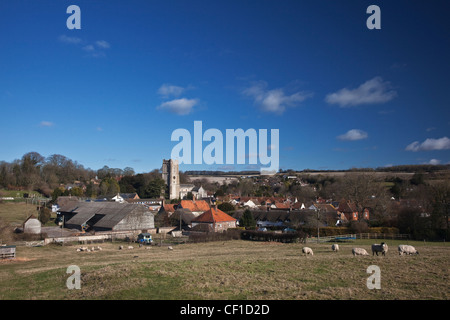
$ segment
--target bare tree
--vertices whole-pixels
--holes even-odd
[[[362,212],[364,208],[370,208],[373,215],[380,220],[385,220],[387,211],[389,198],[386,187],[383,180],[377,179],[374,173],[350,173],[345,175],[339,183],[339,188],[337,188],[340,197],[349,200],[354,203],[359,213]]]

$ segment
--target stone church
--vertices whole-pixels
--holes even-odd
[[[193,197],[196,199],[202,199],[207,197],[207,191],[200,186],[197,187],[193,184],[180,184],[179,167],[178,160],[172,160],[174,159],[166,160],[164,158],[162,166],[162,178],[165,182],[166,186],[166,195],[168,195],[170,200],[175,199],[186,199],[188,193],[192,193]]]
[[[162,170],[162,178],[165,182],[166,186],[166,191],[169,196],[169,199],[178,199],[180,194],[180,186],[179,167],[178,160],[171,159],[167,160],[163,159]]]

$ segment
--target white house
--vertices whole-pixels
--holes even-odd
[[[188,193],[192,193],[192,194],[195,199],[199,199],[206,198],[207,194],[206,190],[201,187],[203,186],[196,187],[195,185],[191,184],[180,184],[180,199],[184,199],[186,198]]]
[[[258,207],[251,199],[243,203],[243,206],[246,207],[252,208],[256,208]]]
[[[116,196],[112,197],[112,200],[116,202],[123,203],[125,202],[124,198],[118,193]]]

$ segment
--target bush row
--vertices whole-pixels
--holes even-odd
[[[331,236],[358,233],[362,232],[350,227],[323,227],[319,229],[319,236]],[[399,232],[398,228],[392,227],[371,227],[361,231],[364,233],[390,234],[398,234]],[[307,234],[313,236],[317,236],[317,228],[302,228],[302,231]]]
[[[278,242],[289,243],[296,242],[304,238],[304,232],[300,231],[289,233],[278,233],[267,231],[246,230],[241,232],[240,237],[242,240],[263,241],[274,241]]]

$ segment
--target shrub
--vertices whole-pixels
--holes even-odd
[[[287,243],[296,242],[300,239],[304,239],[304,233],[300,231],[296,232],[288,233],[282,233],[270,232],[260,231],[246,230],[241,233],[241,239],[245,240],[260,241],[273,241]]]

